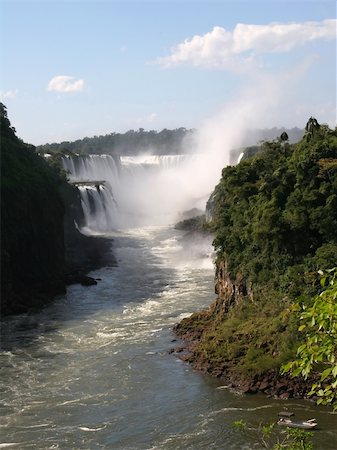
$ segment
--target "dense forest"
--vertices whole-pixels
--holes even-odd
[[[47,153],[52,154],[56,152],[66,153],[87,154],[104,154],[127,155],[133,155],[146,152],[158,155],[169,154],[181,154],[196,147],[195,141],[197,137],[197,130],[181,128],[173,130],[164,129],[158,132],[154,130],[146,131],[142,128],[136,131],[132,129],[125,133],[112,133],[102,136],[86,137],[82,139],[71,142],[67,141],[59,143],[54,143],[42,145],[36,148],[39,153]],[[264,140],[270,140],[274,139],[286,130],[290,142],[297,142],[303,137],[303,130],[295,127],[291,129],[279,128],[253,130],[249,130],[242,137],[242,146],[252,145]],[[237,158],[242,150],[237,149],[233,151],[233,161],[237,162]]]
[[[215,234],[214,244],[216,252],[216,292],[219,298],[208,310],[184,320],[176,327],[179,335],[194,340],[192,362],[219,376],[226,374],[237,380],[250,379],[251,383],[247,390],[260,390],[262,376],[273,373],[277,380],[281,365],[295,357],[299,345],[304,338],[299,331],[299,310],[309,310],[313,299],[324,289],[334,289],[328,331],[320,326],[316,331],[316,338],[322,330],[332,340],[329,344],[329,361],[322,354],[317,364],[327,370],[325,377],[333,372],[336,379],[337,369],[334,365],[337,350],[336,321],[336,279],[334,270],[320,284],[318,271],[322,274],[337,266],[337,129],[333,130],[311,118],[306,126],[306,134],[300,142],[293,145],[288,143],[288,137],[284,132],[279,139],[264,143],[237,165],[223,168],[221,180],[211,197],[209,204],[211,220],[209,225]],[[311,367],[314,358],[309,359],[304,369],[298,365],[294,375],[314,376]],[[308,328],[302,326],[300,330],[308,334]],[[265,382],[264,389],[269,389],[268,384],[271,380]],[[313,324],[319,320],[309,317]],[[326,314],[322,308],[317,314]]]
[[[84,236],[78,230],[76,224],[80,226],[84,220],[79,192],[77,188],[69,184],[57,164],[49,164],[45,159],[38,155],[34,146],[25,143],[18,137],[8,118],[6,107],[0,102],[1,152],[1,314],[19,313],[40,306],[49,301],[57,294],[64,293],[66,284],[74,282],[93,283],[84,275],[89,271],[102,265],[115,264],[110,249],[110,242],[104,239]]]
[[[1,308],[3,313],[10,311],[24,311],[31,303],[39,304],[46,296],[64,292],[64,235],[63,228],[64,206],[59,190],[62,181],[56,169],[49,166],[45,160],[37,155],[34,147],[25,143],[16,136],[15,130],[10,124],[5,106],[0,103],[1,133]]]
[[[125,133],[118,133],[114,132],[103,136],[86,137],[82,139],[71,142],[67,141],[59,144],[55,143],[42,145],[37,147],[37,152],[44,153],[66,152],[82,154],[103,154],[126,155],[132,155],[144,152],[151,152],[154,154],[177,154],[184,153],[184,147],[192,137],[194,131],[183,128],[172,130],[164,129],[159,132],[152,130],[148,132],[141,128],[138,131],[130,130]]]

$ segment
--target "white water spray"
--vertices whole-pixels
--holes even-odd
[[[280,125],[289,114],[289,99],[291,92],[291,81],[289,77],[268,76],[264,74],[258,77],[247,86],[215,116],[207,120],[200,126],[193,143],[190,139],[183,155],[160,155],[147,154],[131,156],[114,157],[110,155],[93,155],[64,158],[63,163],[71,181],[80,182],[79,187],[81,191],[87,226],[90,230],[101,232],[125,228],[172,223],[180,219],[182,212],[193,208],[204,209],[207,201],[221,177],[222,168],[230,164],[230,154],[232,149],[239,149],[246,138],[247,130]]]

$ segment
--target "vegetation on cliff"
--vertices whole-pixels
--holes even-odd
[[[207,310],[184,320],[176,329],[183,338],[192,333],[197,339],[194,343],[194,361],[204,361],[208,371],[221,375],[230,373],[234,376],[256,378],[265,373],[275,373],[277,379],[280,366],[294,357],[302,338],[298,328],[298,319],[290,305],[300,296],[302,304],[309,304],[313,296],[319,294],[322,288],[319,283],[312,283],[314,275],[319,269],[335,267],[337,260],[337,129],[333,130],[310,119],[303,139],[297,144],[289,144],[285,136],[275,141],[263,143],[256,155],[241,161],[237,166],[224,168],[221,180],[212,196],[212,224],[215,234],[214,245],[217,253],[216,262],[216,290],[219,299]],[[333,350],[336,357],[336,345]]]
[[[1,315],[24,312],[32,308],[38,307],[49,301],[57,294],[65,292],[65,285],[86,280],[85,273],[104,265],[116,264],[111,251],[111,240],[82,235],[78,229],[83,223],[84,218],[79,191],[76,187],[69,184],[57,160],[46,160],[38,155],[34,146],[26,144],[18,137],[7,116],[6,107],[0,103],[1,133]]]
[[[310,302],[304,301],[300,301],[294,304],[293,310],[299,315],[298,320],[300,324],[298,329],[303,335],[303,344],[298,347],[296,359],[284,365],[282,368],[283,373],[291,372],[292,376],[301,376],[306,380],[313,371],[319,371],[321,375],[317,382],[313,383],[309,395],[314,395],[318,397],[317,404],[329,404],[333,406],[334,410],[337,410],[337,300],[337,268],[333,268],[325,271],[318,271],[321,276],[320,283],[323,289],[321,293],[312,298]]]
[[[5,106],[0,103],[1,135],[1,301],[2,313],[26,311],[28,305],[33,306],[42,303],[44,296],[64,292],[64,251],[63,226],[64,206],[58,189],[61,182],[58,171],[48,165],[46,161],[37,155],[34,147],[26,144],[16,136],[15,130],[10,124]]]

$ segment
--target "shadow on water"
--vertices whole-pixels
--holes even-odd
[[[163,290],[174,283],[174,268],[164,267],[161,258],[152,253],[147,241],[131,236],[114,237],[113,250],[117,260],[117,266],[109,266],[90,272],[89,275],[96,279],[98,284],[85,287],[79,284],[74,284],[67,287],[67,291],[65,295],[55,297],[52,303],[47,305],[38,311],[4,317],[1,321],[0,338],[0,351],[11,351],[28,347],[42,335],[56,332],[65,322],[74,320],[81,321],[103,310],[120,309],[121,314],[123,305],[131,302],[141,303],[150,298],[159,297]]]

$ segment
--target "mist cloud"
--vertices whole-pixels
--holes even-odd
[[[76,79],[76,77],[59,75],[54,77],[49,81],[47,89],[49,91],[53,91],[63,93],[79,92],[83,90],[85,83],[83,79]]]
[[[248,68],[261,66],[261,55],[267,53],[276,53],[287,52],[313,41],[320,39],[330,40],[336,38],[336,26],[337,22],[334,18],[318,22],[288,23],[289,24],[275,23],[260,25],[237,24],[232,32],[216,25],[213,30],[203,35],[196,35],[172,48],[171,55],[157,59],[157,63],[166,68],[174,67],[182,65],[189,65],[211,69],[223,69],[231,71],[241,71]]]

